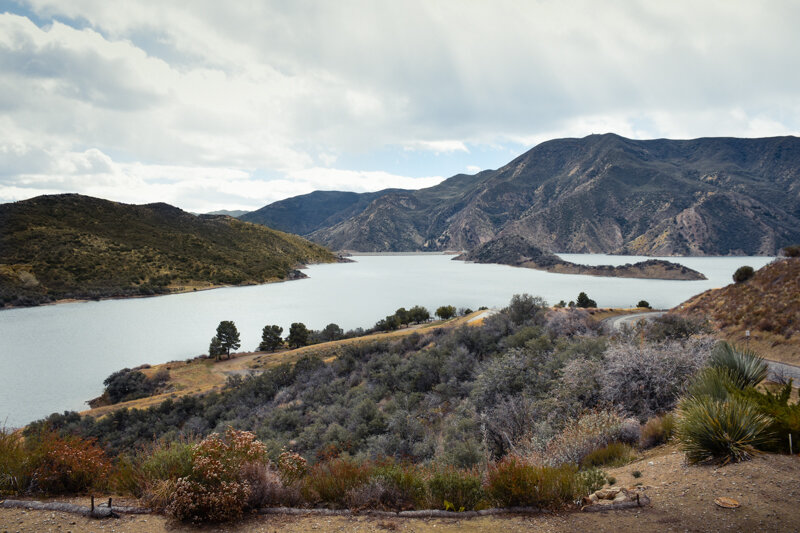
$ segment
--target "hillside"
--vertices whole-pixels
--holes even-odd
[[[605,265],[593,266],[577,264],[561,259],[556,255],[538,248],[520,235],[506,235],[494,239],[477,247],[471,251],[457,256],[454,260],[463,260],[481,263],[494,263],[542,270],[554,273],[649,279],[696,280],[707,279],[703,274],[685,266],[667,261],[653,259],[636,263],[617,266]]]
[[[468,250],[501,235],[522,235],[543,249],[565,252],[631,253],[650,255],[742,255],[775,254],[780,247],[800,241],[800,139],[792,136],[756,139],[706,138],[691,140],[633,140],[610,134],[543,142],[498,170],[455,176],[436,186],[416,191],[383,191],[372,197],[348,194],[347,204],[334,204],[331,214],[321,213],[312,224],[298,223],[306,218],[295,204],[306,206],[318,197],[307,195],[267,206],[258,212],[272,216],[263,220],[286,223],[281,228],[299,233],[336,250],[371,251]],[[261,222],[251,214],[248,220]]]
[[[689,315],[706,316],[719,328],[723,337],[744,343],[746,330],[751,331],[750,346],[769,358],[795,364],[800,363],[800,258],[784,258],[767,265],[756,271],[751,279],[742,283],[733,283],[723,288],[710,290],[694,297],[676,308],[676,312]]]
[[[150,294],[227,284],[261,283],[302,276],[296,269],[303,263],[336,261],[336,257],[320,246],[308,242],[301,238],[224,216],[192,215],[167,204],[129,205],[73,194],[40,197],[0,206],[0,302],[16,305],[27,305],[65,298],[88,298]]]

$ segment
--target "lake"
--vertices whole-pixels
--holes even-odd
[[[220,320],[234,320],[241,334],[242,352],[256,349],[264,324],[279,324],[287,335],[291,322],[302,322],[312,329],[320,329],[333,321],[345,329],[369,326],[399,308],[422,304],[433,313],[441,304],[472,308],[505,306],[514,293],[527,293],[544,297],[550,303],[573,300],[583,290],[601,306],[631,307],[644,298],[655,308],[670,308],[707,289],[727,285],[738,266],[749,265],[756,269],[773,260],[768,257],[724,257],[664,258],[705,273],[707,281],[644,280],[555,274],[507,266],[464,263],[442,254],[354,256],[355,263],[312,265],[306,271],[309,279],[256,286],[227,288],[159,297],[72,303],[0,311],[0,425],[19,426],[57,411],[87,409],[86,401],[103,393],[102,381],[111,373],[122,368],[189,358],[205,352]],[[623,264],[648,259],[644,257],[573,254],[560,254],[564,259],[585,264]]]

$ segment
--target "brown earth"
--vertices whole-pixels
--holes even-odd
[[[383,532],[390,531],[427,533],[438,532],[557,532],[680,531],[703,532],[732,531],[800,531],[800,514],[796,512],[800,489],[800,459],[796,456],[763,455],[747,462],[720,467],[708,466],[688,466],[676,447],[669,445],[646,452],[639,460],[625,466],[607,470],[622,487],[642,483],[653,504],[641,509],[588,513],[575,510],[527,516],[498,516],[462,519],[438,519],[302,516],[253,516],[235,524],[196,527],[173,522],[160,515],[123,516],[120,520],[99,521],[61,512],[0,509],[0,532],[78,531],[128,533],[143,533],[191,531],[203,532],[212,531],[248,533],[282,531],[293,533],[312,531],[331,532]],[[733,498],[740,503],[739,509],[722,509],[713,502],[718,497]],[[633,475],[635,470],[642,473],[637,479]],[[85,499],[74,503],[89,504]]]
[[[745,344],[765,358],[791,364],[800,364],[800,258],[781,258],[759,269],[750,280],[740,283],[733,283],[723,288],[709,290],[693,297],[673,310],[680,314],[707,317],[719,332],[719,337],[737,344]],[[750,331],[750,340],[746,339],[746,331]]]

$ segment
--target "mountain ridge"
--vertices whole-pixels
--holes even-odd
[[[502,235],[522,235],[544,249],[561,252],[657,255],[774,255],[781,247],[800,241],[800,139],[792,136],[754,139],[714,137],[686,140],[632,140],[613,134],[545,141],[496,170],[487,170],[475,175],[456,175],[433,187],[417,190],[382,190],[349,212],[339,211],[329,222],[302,234],[333,249],[359,251],[415,251],[468,250]],[[258,211],[271,212],[268,205]]]

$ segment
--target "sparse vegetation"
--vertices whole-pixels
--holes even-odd
[[[580,292],[576,300],[576,306],[582,308],[596,308],[597,304],[594,300],[590,299],[585,292]]]

